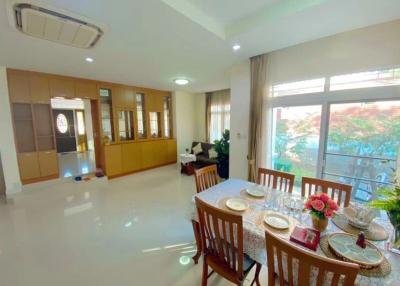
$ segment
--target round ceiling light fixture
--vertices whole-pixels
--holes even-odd
[[[233,50],[236,51],[240,50],[241,46],[238,44],[234,44],[232,47]]]
[[[90,57],[86,57],[85,59],[87,63],[88,62],[90,63],[94,62],[94,59]]]
[[[175,84],[180,85],[187,85],[189,82],[189,80],[184,78],[177,78],[179,79],[175,79],[174,82]]]

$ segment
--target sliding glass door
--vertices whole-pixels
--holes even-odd
[[[374,197],[378,188],[392,183],[395,170],[398,150],[400,143],[400,101],[379,101],[377,102],[337,103],[329,105],[328,129],[324,154],[324,162],[322,170],[322,177],[331,180],[353,185],[352,199],[362,202],[368,202]]]
[[[317,176],[317,168],[320,135],[321,117],[322,105],[313,105],[311,106],[277,107],[273,109],[273,126],[272,130],[273,134],[272,150],[273,154],[272,159],[272,165],[274,169],[292,173],[296,175],[296,186],[301,186],[301,177],[305,176],[309,176],[313,177]]]

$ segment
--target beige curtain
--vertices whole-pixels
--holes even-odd
[[[206,92],[206,108],[205,112],[206,128],[206,142],[210,142],[210,135],[211,117],[211,101],[212,93],[208,92],[207,94]]]
[[[213,142],[220,139],[225,129],[230,129],[230,89],[224,90],[207,93],[206,102],[206,110],[208,119],[207,126],[208,131],[207,134],[207,138],[209,142]]]
[[[267,54],[265,54],[250,58],[251,78],[250,105],[249,139],[248,157],[249,169],[248,177],[249,181],[256,182],[256,175],[260,162],[262,162],[263,146],[263,131],[265,112],[264,99],[268,98],[267,97]]]

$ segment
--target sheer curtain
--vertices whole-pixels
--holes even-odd
[[[206,112],[207,128],[208,130],[207,135],[209,142],[213,142],[220,139],[224,130],[230,128],[230,90],[220,90],[222,91],[217,91],[206,94]]]
[[[266,142],[266,129],[268,118],[267,110],[268,100],[267,65],[268,57],[269,55],[265,54],[251,58],[251,80],[250,103],[249,143],[248,157],[249,165],[249,170],[248,177],[249,181],[255,181],[257,177],[258,166],[265,166],[265,158],[267,149]]]

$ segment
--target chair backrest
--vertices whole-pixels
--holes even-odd
[[[269,187],[283,191],[287,192],[292,193],[294,184],[295,176],[295,175],[288,173],[283,172],[264,168],[259,168],[258,171],[258,179],[257,183]]]
[[[302,195],[307,197],[318,192],[323,192],[327,194],[341,206],[341,205],[345,207],[349,206],[350,200],[351,198],[352,186],[335,182],[313,178],[303,177],[302,180]]]
[[[217,184],[218,183],[217,170],[217,166],[215,165],[209,165],[211,166],[207,166],[200,169],[195,170],[195,176],[197,194]]]
[[[211,256],[214,263],[226,269],[226,271],[235,273],[235,275],[239,280],[243,280],[243,261],[244,257],[243,250],[243,231],[242,216],[225,211],[214,207],[204,202],[200,199],[195,197],[199,219],[202,245],[204,257]]]
[[[358,273],[359,267],[357,264],[350,263],[328,258],[312,253],[297,246],[292,243],[277,236],[267,229],[265,234],[266,240],[268,275],[268,285],[275,285],[275,272],[279,276],[278,278],[281,286],[286,285],[314,285],[318,286],[323,285],[338,285],[339,281],[344,283],[340,285],[347,286],[354,285],[355,280]],[[318,268],[318,274],[316,278],[316,284],[312,284],[310,280],[311,267]],[[298,268],[293,266],[293,262],[297,260]],[[287,272],[287,278],[283,275]],[[330,276],[326,275],[330,272]],[[274,255],[276,258],[276,265]]]

